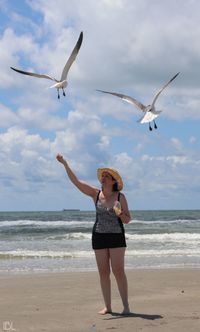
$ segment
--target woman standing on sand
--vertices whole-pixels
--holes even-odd
[[[125,196],[120,191],[123,187],[123,182],[118,172],[111,168],[101,168],[97,169],[97,176],[102,186],[101,190],[91,186],[79,180],[75,175],[62,155],[58,154],[56,158],[64,166],[68,176],[72,183],[83,193],[93,198],[96,209],[96,221],[93,228],[92,239],[92,246],[94,250],[99,273],[102,292],[105,304],[105,308],[98,312],[103,315],[112,312],[111,303],[111,293],[110,266],[116,279],[123,306],[122,314],[129,314],[130,310],[128,300],[128,287],[127,280],[124,268],[124,260],[126,243],[123,224],[127,224],[130,220],[130,214]]]

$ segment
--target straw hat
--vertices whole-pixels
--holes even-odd
[[[102,173],[104,172],[108,172],[116,181],[117,182],[119,191],[121,191],[123,187],[123,183],[122,179],[117,170],[116,170],[112,168],[98,168],[97,171],[97,176],[99,181],[101,182],[102,177]]]

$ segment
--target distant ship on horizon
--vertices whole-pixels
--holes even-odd
[[[64,212],[65,211],[71,211],[69,212],[74,211],[80,211],[80,209],[65,209],[61,210]]]

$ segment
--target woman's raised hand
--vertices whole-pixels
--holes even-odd
[[[60,163],[64,164],[64,162],[66,162],[63,156],[64,155],[58,154],[57,154],[56,158]]]

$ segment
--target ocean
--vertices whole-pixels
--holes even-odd
[[[83,271],[96,270],[96,264],[94,255],[91,245],[91,235],[92,229],[95,219],[95,211],[65,210],[67,211],[35,212],[0,212],[0,273],[25,273]],[[131,211],[131,222],[125,226],[127,245],[125,264],[127,269],[150,268],[180,268],[185,267],[200,268],[200,210],[170,210],[166,211]]]

